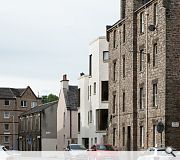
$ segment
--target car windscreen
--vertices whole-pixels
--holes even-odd
[[[82,145],[72,145],[69,147],[73,150],[86,150],[86,148]]]

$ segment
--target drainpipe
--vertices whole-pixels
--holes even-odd
[[[117,97],[119,97],[119,101],[118,112],[118,137],[120,143],[120,105],[121,107],[120,102],[120,96]],[[119,47],[120,53],[121,53],[121,33],[119,29],[119,32],[120,40]],[[119,57],[119,66],[121,66],[121,61],[120,63],[121,57],[120,57]],[[119,94],[120,92],[120,84],[119,86]],[[119,85],[120,83],[120,77],[119,79]],[[122,55],[120,54],[118,55],[120,56]],[[122,2],[121,1],[121,3],[122,3]],[[122,8],[121,7],[121,9],[122,9]],[[119,146],[120,148],[120,145]]]
[[[147,9],[146,10],[145,14],[146,16],[146,143],[148,149],[148,17],[149,15]]]
[[[70,139],[72,142],[72,112],[70,107]],[[72,143],[71,141],[70,143]]]

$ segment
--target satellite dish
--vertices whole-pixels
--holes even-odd
[[[165,127],[163,123],[162,122],[158,122],[157,127],[157,131],[158,133],[162,133],[163,132]]]
[[[151,25],[147,28],[151,31],[155,31],[156,27],[153,25]]]

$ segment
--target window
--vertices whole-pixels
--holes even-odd
[[[80,113],[78,113],[78,132],[80,132],[80,123],[81,125],[80,118]]]
[[[91,124],[92,122],[92,110],[90,110],[89,113],[89,120]]]
[[[114,30],[113,33],[113,48],[117,47],[116,46],[116,30]]]
[[[123,112],[125,112],[125,92],[123,92]]]
[[[116,128],[113,128],[113,146],[117,145],[116,144]]]
[[[157,105],[158,97],[157,84],[158,83],[154,84],[153,85],[153,106],[156,107]]]
[[[113,113],[117,112],[116,111],[116,94],[114,94],[113,97]]]
[[[96,94],[96,82],[94,82],[94,94]]]
[[[140,147],[144,147],[144,127],[142,126],[140,126]]]
[[[155,125],[153,125],[153,147],[157,147],[156,144],[157,143],[156,140],[157,142],[156,138],[156,134],[157,126]]]
[[[123,43],[125,43],[126,34],[125,25],[124,23],[123,28]]]
[[[89,85],[88,87],[88,101],[89,99]]]
[[[125,146],[125,127],[123,127],[123,146]]]
[[[9,136],[4,136],[4,143],[9,143]]]
[[[81,89],[79,87],[78,92],[78,107],[80,107],[80,99]]]
[[[113,79],[115,82],[116,78],[116,61],[114,61],[113,64]]]
[[[144,67],[144,50],[142,48],[140,51],[140,71],[143,71]]]
[[[10,118],[10,112],[6,111],[4,113],[4,118],[6,119]]]
[[[109,52],[107,51],[103,51],[103,61],[106,62],[109,60]]]
[[[94,140],[95,144],[97,144],[97,138],[96,136]]]
[[[91,145],[93,145],[93,138],[91,138]]]
[[[9,124],[4,124],[4,131],[9,131]]]
[[[101,87],[102,85],[101,99],[103,101],[108,101],[108,81],[103,81],[100,83],[102,83]]]
[[[144,33],[144,12],[143,12],[141,13],[140,14],[140,33]]]
[[[156,2],[154,5],[154,25],[157,26],[158,22],[158,4]]]
[[[9,106],[10,105],[10,101],[9,100],[5,100],[4,104],[5,106]]]
[[[158,52],[157,49],[157,43],[155,43],[153,47],[153,67],[157,66],[156,65],[157,53]]]
[[[145,95],[144,88],[142,86],[140,89],[140,109],[144,109],[145,107]]]
[[[89,76],[92,76],[92,55],[93,54],[89,55]]]
[[[32,101],[34,102],[31,102],[31,108],[33,108],[37,106],[37,102],[36,101]]]
[[[125,78],[125,55],[123,55],[123,78]]]
[[[90,122],[89,115],[89,110],[88,113],[88,124],[90,123],[89,120]]]
[[[22,100],[21,103],[21,107],[27,107],[27,101]]]
[[[64,111],[63,120],[63,126],[65,129],[65,117],[66,115]]]
[[[126,18],[125,17],[126,5],[126,1],[124,0],[122,1],[121,2],[122,6],[123,6],[121,10],[122,19]]]
[[[91,96],[91,86],[90,84],[89,93],[90,91],[89,95]]]
[[[107,129],[108,125],[108,109],[97,109],[96,112],[96,130],[99,131],[105,131]]]

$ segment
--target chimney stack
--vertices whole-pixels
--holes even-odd
[[[63,76],[63,80],[61,80],[61,88],[65,89],[69,89],[69,80],[67,80],[67,75],[65,73]]]

